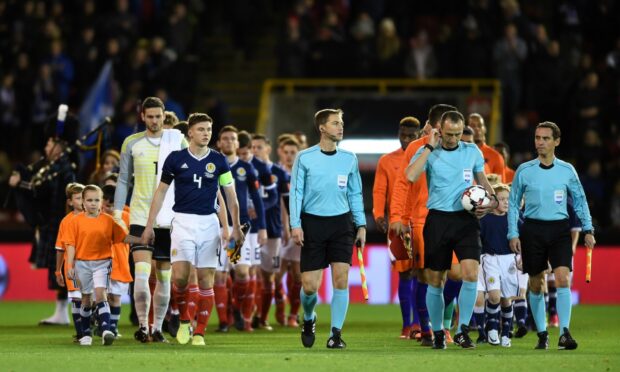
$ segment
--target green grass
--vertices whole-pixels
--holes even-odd
[[[223,370],[319,371],[332,370],[360,372],[370,370],[397,371],[403,370],[484,371],[518,370],[527,371],[575,370],[582,371],[620,371],[619,337],[620,333],[620,306],[578,306],[573,309],[572,333],[579,342],[579,348],[574,351],[556,351],[558,334],[556,329],[551,330],[551,349],[546,351],[533,351],[536,337],[532,332],[522,339],[513,339],[513,346],[509,349],[484,345],[473,350],[464,350],[451,345],[446,351],[438,351],[421,347],[414,341],[397,339],[400,329],[400,316],[398,306],[379,306],[351,305],[342,335],[349,347],[345,350],[327,350],[325,346],[329,325],[329,307],[319,305],[318,314],[317,340],[313,349],[304,349],[301,344],[298,330],[276,326],[273,332],[257,331],[253,334],[244,334],[233,330],[228,334],[206,333],[207,347],[181,346],[172,341],[170,345],[140,344],[132,339],[134,328],[128,324],[125,307],[120,332],[125,336],[116,341],[113,346],[104,348],[95,336],[92,347],[80,347],[71,342],[72,327],[42,327],[34,325],[40,319],[48,316],[53,307],[51,303],[13,302],[0,302],[0,371],[36,371],[111,370],[115,371],[144,370]]]

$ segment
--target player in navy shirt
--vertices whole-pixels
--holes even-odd
[[[207,114],[195,113],[188,118],[190,144],[188,149],[172,152],[166,159],[163,166],[161,181],[156,191],[150,208],[148,220],[142,238],[142,244],[152,243],[154,236],[153,225],[163,203],[166,192],[174,179],[175,183],[175,203],[173,207],[175,214],[172,224],[171,235],[171,261],[174,274],[174,296],[179,307],[181,324],[176,337],[180,345],[189,342],[191,335],[190,327],[188,284],[191,267],[195,265],[199,284],[199,293],[197,326],[193,334],[192,345],[205,345],[204,334],[214,303],[214,276],[217,265],[217,253],[221,247],[219,222],[216,211],[218,190],[220,186],[224,189],[228,207],[232,217],[232,238],[239,242],[244,238],[240,227],[239,208],[232,175],[226,159],[223,155],[207,147],[211,138],[212,120]]]
[[[480,221],[480,234],[482,245],[481,265],[478,277],[478,295],[476,306],[478,310],[484,306],[485,293],[489,293],[486,305],[486,328],[483,311],[474,311],[480,337],[478,343],[486,341],[492,345],[501,345],[505,347],[511,347],[509,332],[512,328],[513,311],[511,298],[519,296],[519,289],[518,272],[515,254],[510,250],[507,237],[508,225],[507,215],[509,194],[510,190],[509,186],[502,184],[497,184],[493,188],[500,204],[493,212],[483,217]],[[501,340],[499,335],[500,318],[500,302],[501,304]]]
[[[260,268],[262,280],[262,292],[260,295],[260,304],[257,299],[257,307],[261,310],[257,312],[260,317],[256,322],[259,328],[268,330],[272,329],[267,320],[274,293],[274,285],[275,273],[279,271],[280,265],[280,251],[282,243],[282,211],[281,206],[283,202],[283,195],[288,193],[288,185],[291,179],[284,170],[270,161],[269,156],[271,152],[271,145],[268,139],[264,135],[258,134],[252,136],[252,151],[254,155],[253,160],[262,161],[269,169],[273,183],[277,202],[270,207],[266,208],[265,214],[267,226],[267,243],[260,247]]]
[[[254,224],[257,229],[266,235],[263,203],[259,193],[259,184],[254,167],[249,163],[244,161],[237,156],[238,145],[238,130],[233,126],[225,126],[220,130],[218,141],[218,147],[227,158],[235,183],[240,207],[241,223],[250,222],[249,207],[249,198],[254,206],[257,217]],[[237,307],[233,310],[235,317],[235,327],[240,330],[252,331],[251,321],[254,308],[254,288],[250,283],[250,269],[254,252],[254,243],[248,235],[241,249],[241,258],[234,267],[235,273],[235,279],[233,285],[233,295],[236,301],[234,301]],[[220,320],[219,331],[226,331],[228,326],[227,321],[227,308],[228,298],[226,285],[228,265],[226,255],[221,251],[215,288],[216,296],[216,303]]]

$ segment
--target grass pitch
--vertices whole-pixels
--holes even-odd
[[[172,338],[170,344],[141,344],[133,340],[134,328],[127,321],[128,309],[124,306],[120,330],[123,336],[110,347],[101,347],[100,338],[94,337],[92,347],[81,347],[71,342],[73,327],[44,327],[36,325],[37,321],[50,315],[54,304],[30,302],[0,302],[0,371],[106,371],[210,370],[293,371],[409,371],[413,370],[472,371],[616,371],[620,370],[620,306],[578,306],[573,309],[572,333],[580,345],[576,351],[557,351],[558,329],[550,329],[550,350],[544,351],[533,350],[537,336],[532,332],[522,339],[513,339],[512,349],[484,345],[472,350],[463,350],[451,344],[444,352],[421,347],[416,341],[398,339],[401,324],[398,305],[381,306],[351,305],[343,332],[343,338],[348,344],[347,350],[329,350],[325,348],[330,322],[329,307],[325,305],[318,306],[317,341],[312,349],[304,349],[300,341],[299,330],[275,326],[273,332],[257,331],[247,334],[232,330],[227,334],[212,333],[218,317],[211,318],[211,326],[205,338],[207,347],[179,346]]]

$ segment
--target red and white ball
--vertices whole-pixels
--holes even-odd
[[[485,206],[490,203],[490,199],[488,194],[485,188],[479,185],[471,186],[464,191],[461,198],[461,203],[464,209],[468,211],[475,211],[479,207]]]

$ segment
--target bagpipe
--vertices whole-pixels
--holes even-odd
[[[18,187],[34,191],[64,173],[77,170],[76,158],[75,156],[77,151],[97,150],[99,156],[101,146],[102,136],[101,130],[111,123],[111,119],[107,116],[103,121],[90,131],[70,144],[57,156],[50,160],[48,156],[42,156],[39,160],[17,170],[21,176],[21,181]],[[59,146],[61,143],[66,144],[72,141],[76,137],[75,133],[79,130],[79,123],[75,117],[67,114],[68,108],[65,104],[59,106],[57,119],[53,131],[48,130],[50,138],[54,138],[55,146]],[[96,145],[85,146],[86,141],[95,133],[99,134]]]

